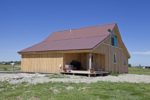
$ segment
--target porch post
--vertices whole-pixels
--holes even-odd
[[[89,53],[89,71],[92,67],[92,53]]]

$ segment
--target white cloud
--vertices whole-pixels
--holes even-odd
[[[132,52],[132,54],[137,55],[150,55],[150,51],[135,51],[137,52]]]

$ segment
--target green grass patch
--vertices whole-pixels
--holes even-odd
[[[138,83],[139,84],[129,83],[120,83],[104,82],[90,83],[92,84],[80,83],[79,84],[73,83],[48,83],[33,85],[25,83],[14,85],[6,83],[8,82],[3,82],[1,83],[0,84],[0,99],[5,100],[17,100],[15,99],[24,100],[150,100],[150,84]]]
[[[0,64],[0,71],[13,71],[13,67],[10,65],[8,65]],[[20,69],[20,65],[15,65],[14,67],[14,71],[19,71]]]
[[[141,74],[139,75],[143,74],[146,75],[150,75],[150,69],[137,68],[129,67],[128,69],[128,73],[131,74]]]
[[[115,76],[121,75],[118,73],[113,72],[111,73],[110,74],[110,75]]]

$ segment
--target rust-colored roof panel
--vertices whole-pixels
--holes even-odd
[[[46,39],[42,42],[38,44],[34,45],[33,46],[28,48],[21,51],[19,52],[21,53],[26,52],[39,51],[43,51],[60,50],[74,50],[87,49],[91,49],[97,45],[99,43],[105,39],[110,33],[109,34],[108,29],[112,29],[111,30],[114,28],[115,24],[107,24],[109,25],[97,26],[89,27],[77,29],[61,31],[57,32],[55,32],[52,34]]]

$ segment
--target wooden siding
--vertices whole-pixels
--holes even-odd
[[[58,53],[59,54],[54,53],[51,53],[47,54],[26,54],[22,55],[22,57],[21,70],[24,72],[36,72],[51,73],[58,73],[60,70],[60,65],[63,65],[63,55]]]
[[[127,49],[124,46],[120,35],[119,32],[115,31],[117,30],[115,27],[114,31],[115,29],[114,33],[117,35],[118,39],[118,47],[115,47],[111,45],[111,36],[108,37],[93,50],[93,53],[97,53],[105,55],[105,71],[114,72],[123,73],[128,72],[128,58],[129,56],[125,49]],[[116,61],[117,61],[115,64],[113,59],[115,53],[116,57]]]
[[[130,54],[129,53],[122,40],[121,35],[117,26],[116,25],[113,31],[117,36],[118,38],[119,47],[122,48],[124,53],[126,54],[124,55],[128,57],[126,58],[130,58]]]
[[[128,59],[127,56],[125,56],[121,48],[117,48],[107,44],[104,43],[102,44],[92,52],[97,53],[101,53],[105,55],[105,70],[111,72],[117,72],[121,73],[123,72],[127,72],[128,63]],[[116,61],[118,62],[114,63],[113,58],[114,60],[113,56],[114,58],[114,54],[116,54]],[[124,60],[126,63],[126,65],[124,65]]]
[[[99,54],[93,54],[93,57],[92,68],[94,68],[94,70],[105,70],[105,55]]]

